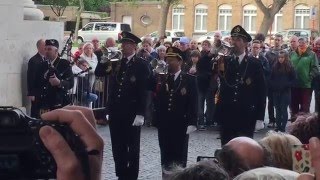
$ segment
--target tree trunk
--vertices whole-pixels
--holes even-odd
[[[80,6],[78,12],[77,10],[77,15],[75,29],[75,33],[74,37],[77,44],[78,43],[77,38],[78,40],[78,33],[81,17],[81,13],[82,13],[84,9],[84,5],[83,0],[79,0],[79,2]]]
[[[273,23],[274,17],[275,16],[267,16],[265,15],[261,24],[260,28],[258,32],[263,34],[266,35],[267,35],[269,30]]]
[[[159,38],[160,37],[165,35],[166,26],[167,22],[167,18],[169,10],[171,4],[167,1],[169,0],[164,0],[161,7],[161,12],[159,26],[158,30],[159,34]]]

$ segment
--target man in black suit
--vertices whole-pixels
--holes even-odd
[[[178,165],[185,167],[187,162],[188,144],[189,133],[190,133],[196,130],[197,116],[197,105],[198,101],[197,94],[196,77],[192,75],[187,74],[181,70],[181,65],[183,64],[182,53],[178,48],[172,47],[167,49],[166,60],[168,64],[168,69],[169,75],[158,82],[157,85],[154,102],[155,106],[155,116],[156,120],[155,124],[158,129],[158,135],[161,154],[161,162],[163,170],[170,170],[171,166]]]
[[[36,83],[36,91],[38,92],[36,95],[36,99],[39,99],[40,110],[40,114],[44,112],[56,109],[70,104],[70,97],[67,91],[73,87],[74,81],[72,70],[70,64],[70,62],[66,60],[59,57],[59,44],[57,40],[53,39],[49,39],[45,41],[45,57],[47,61],[42,62],[36,74],[39,79]]]
[[[29,100],[30,98],[31,102],[31,117],[38,118],[39,118],[39,113],[40,109],[38,101],[40,100],[35,98],[37,93],[35,85],[38,80],[39,82],[39,77],[36,76],[36,73],[41,63],[45,61],[45,40],[43,39],[39,39],[36,44],[38,52],[30,59],[28,63],[27,78],[27,88],[28,90],[27,95]]]
[[[262,116],[264,109],[264,104],[266,96],[266,84],[261,63],[253,57],[249,57],[246,53],[247,44],[253,39],[251,37],[239,24],[232,29],[231,33],[233,49],[233,53],[230,56],[224,57],[224,59],[218,63],[218,69],[220,81],[220,86],[216,110],[216,116],[219,120],[221,125],[220,133],[221,137],[221,145],[225,144],[230,140],[236,137],[241,136],[253,137],[256,121],[264,118]]]
[[[115,163],[116,173],[120,180],[135,180],[138,178],[139,168],[140,138],[141,125],[144,123],[144,115],[146,102],[147,79],[150,73],[148,66],[146,61],[136,56],[136,52],[137,44],[141,42],[139,38],[128,32],[122,32],[121,46],[122,48],[123,58],[118,62],[113,64],[112,70],[108,72],[109,76],[107,110],[109,115],[111,140],[113,155]],[[100,61],[97,66],[94,74],[99,77],[104,77],[108,68],[108,63],[104,63]]]

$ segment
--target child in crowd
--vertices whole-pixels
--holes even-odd
[[[276,111],[276,124],[277,126],[276,131],[280,131],[285,132],[285,128],[288,120],[288,114],[287,109],[290,103],[291,99],[291,88],[293,85],[296,79],[296,74],[294,69],[290,61],[289,60],[289,55],[287,51],[285,50],[280,50],[278,59],[272,68],[270,80],[270,87],[273,91],[273,98]]]

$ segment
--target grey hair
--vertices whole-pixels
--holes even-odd
[[[156,50],[157,54],[159,51],[159,50],[163,49],[166,50],[166,47],[163,45],[161,45],[157,47]]]

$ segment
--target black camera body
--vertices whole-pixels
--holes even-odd
[[[0,107],[0,180],[22,180],[47,179],[56,178],[57,165],[54,159],[48,150],[47,150],[39,136],[39,132],[40,128],[46,125],[51,126],[61,134],[74,152],[84,167],[87,162],[88,156],[84,155],[86,151],[85,146],[77,134],[76,135],[68,125],[55,122],[50,122],[32,118],[24,114],[20,109],[12,107]]]

